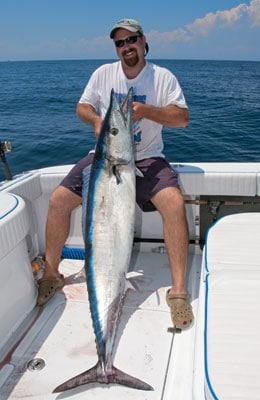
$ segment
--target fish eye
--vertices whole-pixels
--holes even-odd
[[[116,128],[112,128],[110,131],[110,133],[114,136],[116,136],[118,133],[118,129]]]

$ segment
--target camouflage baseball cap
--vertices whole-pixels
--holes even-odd
[[[143,35],[143,30],[138,21],[137,21],[133,19],[122,19],[116,23],[113,27],[110,33],[110,38],[114,38],[115,32],[117,29],[122,28],[120,29],[125,29],[132,32],[138,32]]]

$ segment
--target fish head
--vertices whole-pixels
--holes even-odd
[[[110,102],[101,133],[106,154],[106,158],[111,165],[112,166],[123,165],[131,163],[134,158],[133,141],[132,118],[133,89],[131,88],[128,93],[122,107],[119,104],[115,96],[113,88],[111,91]]]

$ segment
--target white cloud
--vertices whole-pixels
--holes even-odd
[[[150,41],[150,40],[154,43],[163,42],[167,43],[176,41],[180,41],[184,42],[190,40],[190,36],[186,30],[181,28],[180,28],[173,31],[165,32],[159,32],[155,30],[150,31],[149,34],[146,35],[148,40]]]
[[[260,26],[260,0],[252,0],[249,6],[248,7],[248,12],[250,16],[252,21],[252,25],[255,26]]]
[[[241,19],[244,13],[248,13],[247,12],[248,5],[247,7],[245,4],[241,4],[236,7],[229,10],[222,11],[218,11],[215,13],[209,13],[205,15],[205,17],[197,19],[191,24],[187,25],[187,29],[194,34],[206,35],[208,32],[216,27],[223,27],[230,26],[234,24]]]
[[[212,48],[221,48],[221,57],[228,57],[236,51],[238,55],[233,57],[241,57],[243,51],[246,55],[249,48],[254,49],[253,53],[255,58],[256,51],[255,39],[249,43],[250,35],[254,34],[254,29],[260,26],[260,0],[251,0],[249,4],[242,3],[233,8],[227,10],[212,12],[207,14],[203,17],[195,20],[189,24],[174,30],[165,32],[160,32],[156,30],[152,30],[146,33],[147,41],[152,44],[150,54],[156,57],[163,57],[175,54],[184,57],[190,57],[193,51],[199,57],[207,56],[207,52],[210,53]],[[91,54],[93,58],[102,54],[102,58],[111,57],[111,40],[106,36],[104,37],[82,38],[73,44],[74,52],[82,53],[87,55]],[[239,41],[237,41],[237,32],[239,35]],[[228,55],[223,55],[225,50]],[[238,49],[238,43],[241,48],[242,49]],[[217,39],[215,34],[217,31]]]
[[[147,41],[151,45],[150,53],[151,57],[172,57],[176,55],[178,57],[203,57],[205,53],[208,57],[212,57],[211,51],[214,49],[214,57],[230,57],[232,52],[234,58],[245,57],[243,58],[253,57],[248,55],[250,50],[254,58],[256,54],[256,35],[254,35],[254,29],[260,26],[260,0],[251,0],[249,4],[242,3],[231,9],[213,12],[207,14],[203,17],[195,20],[189,24],[171,31],[161,32],[154,30],[146,33]],[[102,58],[111,57],[111,50],[117,56],[110,38],[106,37],[82,38],[71,46],[75,55],[84,53],[87,57],[96,57],[97,53],[102,54]],[[253,34],[253,41],[251,39]]]
[[[204,17],[196,19],[194,22],[171,32],[164,32],[160,33],[155,31],[152,31],[147,34],[148,39],[152,39],[155,42],[159,42],[163,43],[167,41],[172,42],[177,41],[182,42],[186,42],[197,36],[206,36],[215,29],[220,29],[231,28],[245,19],[249,18],[249,25],[252,27],[260,26],[260,0],[251,0],[249,5],[243,3],[231,9],[222,11],[217,11],[214,13],[207,13]]]

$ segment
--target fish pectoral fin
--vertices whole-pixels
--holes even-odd
[[[134,278],[129,277],[126,279],[125,288],[125,293],[129,290],[137,291],[139,288],[137,284],[136,283]]]
[[[136,291],[139,290],[139,284],[138,279],[143,280],[143,278],[144,274],[140,272],[136,271],[131,271],[127,273],[125,277],[126,279],[125,288],[125,292],[127,292],[127,290],[132,290]]]
[[[122,181],[119,169],[117,165],[113,165],[112,169],[114,176],[115,174],[117,184],[123,183],[122,182]]]
[[[135,170],[136,176],[140,177],[144,177],[144,175],[139,168],[135,166]]]
[[[54,389],[53,392],[54,393],[62,392],[85,384],[97,382],[103,384],[109,384],[114,383],[141,390],[145,390],[148,391],[153,390],[153,387],[137,378],[127,374],[113,366],[109,371],[101,371],[100,365],[99,361],[95,366],[84,372],[68,380]]]

